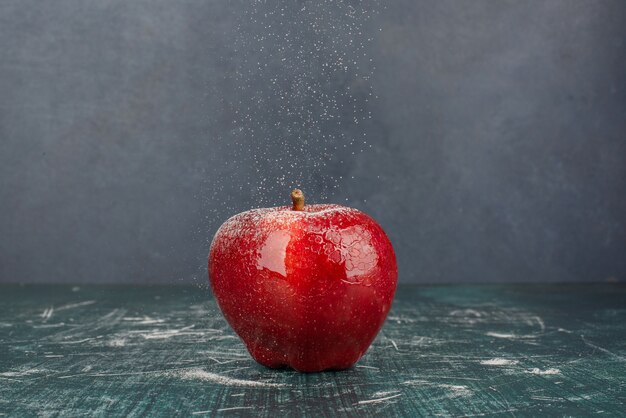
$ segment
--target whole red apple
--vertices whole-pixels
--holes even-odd
[[[297,189],[292,192],[293,206],[249,210],[232,217],[219,228],[212,242],[209,255],[209,276],[212,290],[227,321],[244,342],[253,358],[263,365],[274,368],[288,367],[305,372],[346,369],[353,365],[366,351],[382,326],[391,306],[397,283],[397,266],[394,250],[383,229],[369,216],[355,209],[331,204],[304,205],[304,195]]]

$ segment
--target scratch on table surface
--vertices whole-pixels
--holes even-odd
[[[246,352],[244,350],[239,351],[238,349],[234,352],[225,349],[222,351],[213,351],[205,353],[197,353],[203,358],[207,358],[213,361],[217,364],[226,364],[247,359],[251,356]],[[204,356],[204,354],[212,354],[209,356]]]
[[[472,391],[466,386],[462,385],[457,385],[437,383],[429,381],[418,379],[413,380],[409,380],[402,383],[403,385],[414,386],[430,386],[445,389],[451,392],[454,397],[463,397],[471,395]]]
[[[568,401],[574,401],[585,400],[589,400],[593,398],[593,396],[589,395],[582,395],[578,396],[570,396],[566,398]]]
[[[125,314],[127,309],[123,309],[117,308],[115,309],[114,309],[110,312],[104,315],[100,318],[100,321],[108,321],[110,320],[112,322],[108,322],[108,325],[117,324]]]
[[[443,379],[461,380],[476,381],[481,381],[485,379],[457,376],[437,375],[425,375],[422,377],[436,379],[438,380]]]
[[[223,329],[211,328],[204,328],[202,329],[208,332],[219,333],[223,333],[224,331]]]
[[[436,386],[438,387],[450,390],[455,396],[468,396],[472,394],[472,392],[467,386],[461,385],[439,384]]]
[[[216,359],[217,358],[211,357],[207,357],[211,360],[212,360],[218,364],[222,365],[225,364],[236,362],[242,360],[240,359],[233,359],[225,361],[221,361]]]
[[[47,308],[46,308],[41,315],[42,320],[45,322],[49,319],[50,319],[54,312],[54,308],[52,306]]]
[[[356,368],[364,368],[368,369],[381,370],[377,367],[370,366],[364,365],[357,365]]]
[[[167,339],[171,338],[175,336],[190,335],[203,335],[206,333],[203,331],[188,331],[196,326],[195,325],[192,325],[178,329],[156,330],[150,331],[138,334],[145,339]]]
[[[61,323],[49,324],[33,325],[32,328],[37,329],[55,328],[62,327],[66,325],[64,322],[59,322]]]
[[[530,397],[531,399],[544,401],[557,402],[562,402],[566,400],[567,399],[562,398],[546,396],[540,396],[534,395]]]
[[[59,342],[59,344],[80,344],[85,342],[97,340],[103,337],[101,336],[96,336],[98,337],[86,338],[80,340],[76,340],[64,341]]]
[[[535,339],[538,336],[532,334],[526,335],[521,335],[510,333],[503,333],[493,332],[489,331],[485,335],[497,338],[513,340]]]
[[[80,337],[85,334],[92,333],[100,329],[109,329],[116,325],[126,313],[126,309],[116,308],[96,319],[83,322],[78,325],[65,330],[60,331],[47,337],[48,340],[58,341],[62,341],[72,337]]]
[[[107,358],[109,357],[113,357],[115,355],[98,352],[81,352],[79,353],[72,353],[68,354],[69,357],[80,356],[86,356],[91,357],[95,356]]]
[[[390,339],[391,342],[396,351],[400,351],[397,344],[396,343],[393,339]]]
[[[243,406],[239,407],[235,407],[223,408],[217,409],[217,412],[229,411],[236,410],[253,409],[256,407],[246,407]]]
[[[410,342],[407,343],[411,346],[416,346],[422,348],[426,347],[433,346],[441,345],[453,342],[464,342],[461,340],[457,340],[445,339],[435,338],[423,336],[413,336]]]
[[[125,317],[121,319],[124,321],[129,321],[134,323],[135,324],[139,325],[143,325],[158,324],[163,323],[166,321],[164,319],[154,318],[152,318],[148,316],[145,316],[141,317]]]
[[[74,303],[63,305],[59,307],[56,308],[57,311],[61,311],[90,305],[94,304],[97,302],[94,300],[89,300],[85,301]]]
[[[561,370],[554,368],[549,368],[545,370],[542,370],[538,368],[531,368],[533,369],[529,369],[525,372],[536,375],[556,375],[561,374]]]
[[[214,336],[210,337],[210,340],[217,340],[217,341],[233,339],[234,340],[239,340],[239,338],[233,335],[221,335],[219,336]]]
[[[542,333],[545,332],[546,326],[545,328],[545,324],[543,320],[540,316],[535,316],[534,319],[536,320],[540,327]]]
[[[626,357],[625,359],[624,357],[614,353],[609,350],[592,343],[585,338],[584,335],[581,335],[581,338],[584,343],[588,346],[592,348],[596,349],[617,359],[620,361],[626,361]]]
[[[514,412],[518,411],[520,409],[514,408],[509,408],[511,409],[493,411],[489,411],[484,413],[470,414],[468,414],[460,415],[459,418],[472,417],[489,416]],[[443,416],[438,414],[437,416]]]
[[[222,371],[220,372],[223,373],[231,373],[237,371],[248,369],[252,368],[249,366],[245,366],[247,367],[241,367],[233,369]]]
[[[361,405],[368,404],[381,403],[402,396],[401,392],[398,394],[381,398],[370,399],[368,400],[359,401],[352,405]]]
[[[215,410],[218,412],[241,410],[253,409],[256,407],[248,406],[249,407],[244,406],[240,406],[238,407],[234,407],[222,408]],[[214,410],[207,410],[203,411],[198,411],[192,412],[192,415],[196,415],[209,414],[215,412]]]
[[[491,359],[485,360],[481,360],[480,363],[482,365],[495,366],[499,366],[514,365],[520,362],[517,360],[508,359],[502,358],[493,358]]]
[[[382,397],[396,394],[400,392],[401,391],[395,390],[382,390],[380,391],[374,392],[372,396],[377,397]]]
[[[25,369],[13,371],[9,371],[0,373],[0,377],[19,377],[30,376],[30,375],[42,373],[46,371],[45,369],[41,369],[33,368],[31,369]]]

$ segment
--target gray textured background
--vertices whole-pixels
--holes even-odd
[[[292,185],[300,185],[312,201],[344,202],[372,214],[385,227],[397,251],[402,282],[593,281],[626,280],[626,1],[393,1],[385,7],[373,3],[202,1],[54,1],[7,0],[0,3],[0,282],[205,282],[208,241],[223,219],[246,208],[284,203]],[[297,109],[316,112],[336,104],[333,123],[307,120]],[[329,72],[323,62],[355,57],[354,67]],[[305,92],[312,85],[325,100],[321,105]],[[350,33],[348,23],[355,19],[360,33]],[[288,92],[292,102],[281,101],[277,91]],[[350,39],[365,40],[356,50]],[[362,15],[362,7],[379,11]]]

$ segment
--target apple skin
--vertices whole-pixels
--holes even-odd
[[[208,268],[211,288],[226,319],[245,344],[252,357],[261,364],[271,368],[289,367],[304,372],[347,369],[356,363],[366,351],[381,328],[390,309],[397,285],[397,266],[395,254],[389,239],[376,221],[358,210],[337,205],[309,205],[300,210],[294,210],[289,206],[248,210],[227,220],[216,233],[210,248]]]

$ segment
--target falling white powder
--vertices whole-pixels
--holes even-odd
[[[356,156],[372,148],[370,137],[377,135],[380,128],[373,117],[377,97],[371,79],[376,67],[371,51],[379,32],[373,19],[382,7],[380,0],[353,2],[323,0],[318,2],[248,2],[237,8],[236,24],[224,34],[223,50],[224,68],[230,68],[222,80],[217,79],[212,93],[220,98],[220,106],[209,116],[222,133],[207,141],[206,156],[220,155],[221,159],[217,161],[207,158],[206,188],[202,193],[208,227],[213,228],[229,214],[240,212],[242,208],[275,206],[281,204],[291,188],[300,186],[310,193],[311,202],[331,201],[340,188],[358,180],[348,175]],[[206,239],[206,231],[201,229],[201,239]],[[227,120],[227,129],[221,126]]]

